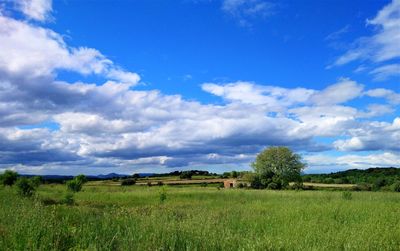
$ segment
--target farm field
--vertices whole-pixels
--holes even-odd
[[[215,187],[177,186],[156,187],[136,186],[122,187],[88,182],[84,187],[83,191],[75,194],[75,205],[69,206],[57,203],[65,196],[65,185],[44,185],[39,188],[35,199],[20,198],[12,188],[0,188],[0,250],[6,250],[400,250],[400,194],[387,192],[352,192],[351,197],[346,199],[341,191],[275,191],[267,190],[219,189]]]

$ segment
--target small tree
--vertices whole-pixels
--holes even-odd
[[[66,186],[67,184],[67,189],[72,192],[77,192],[81,191],[82,187],[82,183],[78,180],[74,178],[74,179],[67,181]]]
[[[125,179],[121,182],[121,186],[129,186],[134,185],[136,184],[136,180],[134,179]]]
[[[68,190],[72,192],[77,192],[81,191],[83,184],[87,182],[87,179],[85,175],[79,175],[75,177],[71,180],[66,183],[67,187]]]
[[[270,189],[279,189],[283,187],[288,185],[288,183],[292,181],[299,182],[301,181],[301,172],[306,166],[301,160],[301,156],[297,154],[292,152],[289,148],[285,147],[269,147],[256,156],[256,160],[252,164],[252,166],[259,178],[255,180],[255,184],[260,183],[262,188],[268,187],[269,183],[273,182],[276,184],[270,185]]]
[[[43,180],[41,176],[34,176],[36,177],[32,177],[30,180],[32,185],[36,188],[40,186],[43,182]]]
[[[192,172],[188,171],[185,171],[180,174],[180,179],[191,179],[192,177]]]
[[[22,196],[27,197],[31,197],[35,192],[35,188],[31,181],[28,179],[24,177],[17,179],[16,185],[18,190],[18,193]]]
[[[6,170],[0,177],[1,183],[5,186],[11,186],[16,182],[18,175],[18,173],[10,170]]]

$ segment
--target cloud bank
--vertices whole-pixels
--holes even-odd
[[[239,81],[228,83],[205,83],[201,85],[202,91],[221,98],[222,104],[206,104],[186,99],[179,95],[166,95],[157,90],[138,91],[134,88],[141,80],[137,73],[125,70],[94,48],[68,46],[61,34],[41,26],[40,22],[46,21],[51,11],[51,1],[32,1],[17,2],[17,8],[26,15],[28,21],[16,19],[10,16],[0,15],[0,99],[0,169],[12,168],[27,173],[98,173],[110,170],[126,173],[145,171],[167,171],[174,168],[184,169],[195,168],[214,170],[233,169],[248,169],[257,152],[270,145],[287,145],[298,151],[308,153],[307,158],[313,167],[316,159],[325,159],[328,166],[368,167],[372,165],[399,165],[400,118],[393,118],[391,122],[379,121],[380,116],[392,114],[400,100],[400,94],[392,90],[380,88],[368,89],[362,84],[347,78],[341,78],[321,89],[287,88],[272,85],[268,86],[248,81]],[[102,83],[70,82],[58,78],[59,72],[72,72],[83,76],[94,75],[102,79]],[[367,157],[353,154],[334,159],[323,156],[324,151],[384,151]],[[351,102],[368,98],[370,104],[365,108],[356,108]],[[371,22],[376,23],[385,18],[381,13]],[[259,2],[254,0],[254,8],[263,9],[255,5]]]

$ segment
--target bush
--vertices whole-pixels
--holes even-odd
[[[18,173],[10,170],[6,170],[0,177],[1,183],[5,186],[11,186],[17,181]]]
[[[42,177],[40,176],[34,176],[36,177],[32,177],[30,180],[32,184],[35,188],[38,188],[43,182]]]
[[[192,172],[188,171],[185,171],[180,174],[180,179],[191,179],[192,177]]]
[[[272,182],[267,185],[267,189],[275,190],[278,189],[278,184],[274,182]]]
[[[293,184],[290,188],[294,190],[304,190],[304,185],[302,183],[298,182],[297,182]]]
[[[342,194],[342,198],[345,200],[351,200],[352,198],[352,193],[349,191],[343,191]]]
[[[245,183],[239,183],[237,186],[237,188],[243,188],[247,187],[247,184]]]
[[[75,177],[71,180],[66,183],[67,187],[68,190],[72,192],[77,192],[81,191],[83,184],[87,182],[87,180],[86,176],[81,174]]]
[[[22,196],[27,197],[31,197],[35,192],[35,188],[29,179],[22,177],[17,180],[16,184],[18,191],[18,193]]]
[[[82,187],[82,183],[78,180],[77,179],[73,179],[69,181],[67,181],[66,186],[67,184],[67,189],[72,192],[77,192],[81,191]]]
[[[158,181],[157,184],[159,186],[163,186],[165,184],[161,181]]]
[[[122,180],[121,185],[122,186],[129,186],[134,185],[136,184],[136,180],[134,179],[124,179],[126,180]]]
[[[147,186],[151,187],[152,185],[151,181],[148,181],[147,184]]]
[[[62,201],[60,201],[64,204],[69,205],[73,205],[75,202],[73,197],[74,197],[73,193],[66,193]]]
[[[354,187],[353,188],[354,191],[371,191],[372,188],[370,184],[366,183],[361,183],[359,184],[358,184]]]
[[[400,192],[400,181],[396,181],[398,182],[393,183],[391,187],[392,189],[392,191],[396,192]]]

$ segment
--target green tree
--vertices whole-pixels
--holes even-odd
[[[297,182],[301,181],[301,172],[306,166],[302,161],[300,155],[295,153],[286,147],[269,147],[257,155],[256,160],[251,164],[256,173],[262,177],[274,177],[275,180],[279,179],[279,182],[282,182],[282,185],[286,185],[290,182],[293,181]]]
[[[6,170],[0,177],[0,179],[1,183],[5,186],[11,186],[16,182],[18,175],[18,173],[10,170]]]
[[[43,180],[41,176],[35,176],[30,179],[32,185],[36,188],[40,186],[43,182]]]
[[[35,192],[35,188],[31,181],[25,177],[22,177],[17,180],[16,184],[18,191],[18,193],[22,196],[27,197],[31,197]]]
[[[192,173],[191,171],[185,171],[180,174],[180,179],[191,179],[193,174]]]
[[[83,184],[87,182],[87,180],[86,176],[81,174],[75,177],[71,180],[66,183],[67,187],[68,190],[72,192],[77,192],[81,191]]]

